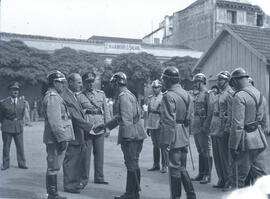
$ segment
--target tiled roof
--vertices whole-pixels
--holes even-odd
[[[263,55],[269,60],[270,60],[270,28],[256,27],[249,26],[233,25],[227,25],[230,29],[245,41],[252,47],[257,50],[257,51]]]
[[[140,39],[123,38],[118,37],[114,37],[98,36],[95,35],[91,37],[87,40],[93,40],[104,41],[113,42],[128,43],[136,43],[141,44],[142,42],[142,40]]]

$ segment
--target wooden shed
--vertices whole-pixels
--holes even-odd
[[[216,76],[219,72],[223,70],[227,70],[231,72],[234,68],[240,67],[244,68],[253,79],[257,88],[262,92],[269,102],[270,97],[269,94],[270,80],[269,82],[270,59],[270,28],[255,27],[236,25],[226,25],[219,35],[218,35],[209,48],[202,56],[194,67],[193,69],[193,73],[201,72],[205,74],[208,78],[210,87],[215,83]]]

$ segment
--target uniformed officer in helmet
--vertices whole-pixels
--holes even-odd
[[[200,181],[201,184],[205,184],[211,182],[212,159],[211,152],[211,139],[209,135],[209,131],[210,121],[208,116],[209,108],[209,94],[206,85],[206,78],[203,73],[199,73],[193,76],[193,84],[195,88],[198,92],[196,96],[194,96],[194,116],[191,122],[191,130],[194,135],[194,138],[197,150],[199,154],[199,172],[195,178],[191,179],[195,181]]]
[[[264,135],[261,121],[263,121],[264,114],[263,97],[259,90],[254,87],[249,80],[249,76],[246,71],[242,68],[237,68],[231,72],[230,84],[236,89],[236,91],[232,100],[232,119],[231,130],[229,140],[229,147],[232,158],[237,168],[238,173],[236,176],[236,180],[231,185],[236,188],[236,184],[240,188],[245,186],[245,181],[248,174],[252,165],[256,163],[258,156],[267,147],[267,143]]]
[[[115,199],[139,199],[140,184],[141,174],[139,166],[139,156],[141,152],[143,144],[143,140],[147,137],[140,119],[140,110],[139,105],[136,98],[133,93],[130,92],[127,87],[127,79],[126,75],[122,72],[118,72],[113,75],[111,79],[111,83],[112,87],[115,92],[115,115],[113,119],[105,124],[106,125],[101,125],[94,130],[95,132],[99,131],[96,129],[102,129],[106,127],[112,129],[119,125],[118,144],[121,144],[121,148],[124,156],[125,164],[127,169],[126,192],[122,195],[118,197],[115,197]]]
[[[57,189],[57,175],[60,170],[65,154],[68,144],[68,142],[74,139],[74,135],[72,123],[68,113],[67,108],[61,96],[65,89],[65,85],[66,81],[65,75],[59,71],[53,71],[47,76],[48,84],[48,90],[45,94],[43,101],[45,124],[43,139],[43,142],[46,144],[47,158],[46,186],[48,195],[48,199],[66,199],[66,197],[59,196]]]
[[[216,188],[223,188],[228,185],[229,169],[229,159],[228,161],[229,156],[228,152],[229,152],[228,146],[229,132],[230,126],[228,118],[228,112],[229,104],[233,95],[233,91],[229,85],[230,73],[227,71],[222,71],[217,74],[217,84],[219,91],[216,99],[208,105],[211,106],[211,111],[209,115],[211,123],[210,126],[210,133],[212,140],[213,153],[215,166],[217,173],[218,179],[218,183],[212,187]]]
[[[87,121],[91,122],[95,126],[106,123],[111,119],[109,109],[106,101],[106,97],[104,92],[95,88],[94,87],[96,76],[95,72],[86,72],[82,77],[83,82],[84,86],[84,90],[76,96],[82,107],[85,111]],[[90,135],[87,141],[87,151],[85,159],[85,175],[83,180],[83,184],[87,184],[89,177],[90,159],[93,148],[94,164],[94,183],[99,184],[109,184],[105,179],[103,170],[104,160],[104,137],[109,135],[109,130],[105,129],[98,134],[100,135]]]
[[[162,148],[168,150],[169,162],[170,191],[171,195],[171,199],[180,199],[181,195],[181,184],[183,184],[188,199],[195,199],[196,195],[190,178],[188,173],[186,169],[186,161],[188,149],[189,141],[189,136],[187,128],[189,124],[190,112],[190,98],[188,93],[183,89],[179,83],[180,78],[178,69],[175,67],[167,67],[164,71],[161,78],[163,86],[167,91],[163,94],[163,98],[161,104],[161,129],[160,144]]]
[[[166,173],[167,171],[167,154],[166,150],[162,149],[160,149],[160,143],[159,145],[160,139],[160,112],[162,96],[161,88],[162,86],[160,81],[158,80],[154,80],[151,85],[151,86],[153,90],[153,95],[148,96],[148,105],[147,124],[146,123],[147,133],[149,137],[150,135],[152,140],[153,146],[153,157],[154,163],[152,168],[148,169],[148,171],[152,171],[159,170],[162,172],[160,173]],[[162,166],[161,171],[160,168],[160,154],[161,156],[162,162]]]

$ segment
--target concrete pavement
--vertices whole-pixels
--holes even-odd
[[[24,134],[25,151],[28,169],[28,170],[19,169],[17,166],[16,155],[14,141],[12,144],[10,156],[11,156],[11,168],[5,171],[0,171],[0,198],[10,198],[37,199],[46,198],[45,180],[46,164],[46,159],[45,146],[42,142],[43,130],[43,122],[33,123],[33,127],[26,127]],[[93,164],[91,164],[91,168],[90,181],[86,188],[79,194],[72,194],[63,192],[63,182],[62,170],[58,178],[58,182],[60,194],[70,199],[111,199],[115,196],[124,193],[126,172],[123,160],[123,156],[120,147],[116,145],[117,135],[117,131],[113,130],[109,138],[106,139],[105,144],[105,161],[104,170],[105,178],[109,183],[109,185],[98,185],[93,183]],[[152,166],[152,146],[151,139],[149,138],[145,140],[140,162],[142,173],[142,181],[141,186],[142,190],[141,195],[141,199],[169,199],[168,174],[162,174],[159,172],[149,172],[146,170]],[[216,183],[217,179],[214,167],[212,173],[213,175],[212,184],[202,185],[196,182],[194,184],[198,199],[218,199],[229,193],[224,193],[220,190],[212,188],[212,185]],[[196,171],[193,172],[189,154],[187,167],[191,177],[197,174],[198,158],[193,139],[191,139],[191,146],[195,162]],[[2,139],[0,142],[1,153],[0,157],[2,161]],[[185,194],[182,190],[183,194],[183,198],[185,198]]]

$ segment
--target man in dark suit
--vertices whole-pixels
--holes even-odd
[[[10,166],[10,158],[9,160],[10,146],[13,137],[16,147],[17,155],[18,167],[22,169],[27,169],[25,157],[24,153],[23,136],[23,119],[24,115],[25,105],[24,101],[18,98],[19,95],[20,85],[18,82],[12,82],[8,87],[9,93],[10,91],[10,96],[0,102],[0,122],[2,123],[2,127],[3,151],[3,165],[1,170],[7,170]]]
[[[82,108],[80,104],[77,100],[76,95],[81,90],[82,86],[82,79],[80,75],[76,73],[72,73],[68,78],[68,84],[69,88],[63,93],[63,98],[70,114],[74,130],[75,140],[70,142],[69,143],[65,156],[63,164],[64,180],[64,191],[72,193],[80,193],[80,190],[84,188],[85,184],[80,184],[80,180],[82,175],[80,167],[82,160],[83,155],[86,149],[85,142],[85,137],[91,130],[93,125],[85,120],[85,116]]]

